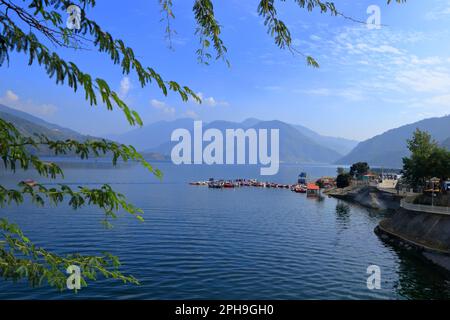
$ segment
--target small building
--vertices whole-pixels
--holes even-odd
[[[362,176],[362,180],[365,181],[369,182],[374,181],[378,178],[378,175],[372,173],[368,173]]]
[[[326,177],[322,177],[316,181],[317,185],[321,186],[326,189],[331,188],[336,186],[336,180],[334,177],[330,177],[324,176]]]
[[[305,185],[307,184],[307,173],[305,172],[301,172],[299,176],[298,177],[298,184]]]
[[[380,188],[389,189],[396,189],[399,182],[401,178],[401,176],[400,174],[392,173],[383,173],[381,176],[381,180],[378,184],[379,189]]]
[[[434,192],[438,193],[441,191],[440,188],[440,179],[436,177],[434,177],[425,182],[427,183],[426,184],[424,192],[427,193],[434,193]]]
[[[319,186],[316,186],[318,185],[312,183],[308,183],[307,186],[307,190],[306,192],[308,197],[312,197],[319,196],[320,190]]]

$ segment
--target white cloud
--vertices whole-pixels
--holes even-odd
[[[162,109],[162,108],[166,107],[166,103],[155,99],[152,99],[150,102],[152,106],[158,109]]]
[[[7,90],[4,95],[0,99],[0,103],[5,105],[8,107],[38,116],[49,116],[57,112],[58,108],[51,104],[37,104],[30,100],[23,101],[18,94],[11,90]]]
[[[323,88],[317,88],[319,89],[301,90],[294,90],[294,91],[310,95],[326,97],[330,96],[334,96],[343,98],[350,101],[363,101],[366,97],[362,91],[354,88],[339,88],[335,89]]]
[[[129,79],[130,78],[126,76],[121,79],[120,84],[119,94],[121,98],[126,98],[129,92],[132,87],[131,80]]]
[[[36,112],[37,110],[37,113],[44,116],[47,115],[51,115],[57,112],[58,108],[55,106],[51,104],[42,104],[38,106]]]
[[[414,112],[408,112],[411,114],[415,114],[418,118],[418,119],[422,118],[437,117],[448,115],[450,114],[450,94],[443,94],[429,97],[421,98],[417,98],[411,99],[408,103],[408,108],[414,108]]]
[[[423,104],[428,105],[435,106],[439,106],[447,108],[448,113],[450,113],[450,94],[445,94],[441,95],[437,95],[426,99],[422,101]],[[418,102],[419,104],[421,103],[419,102]]]
[[[7,90],[5,94],[4,98],[6,102],[17,102],[19,100],[19,96],[11,90]]]
[[[348,47],[353,53],[372,52],[386,54],[401,54],[401,51],[397,48],[394,47],[390,45],[370,46],[369,44],[365,43],[358,43],[355,45],[348,43]]]
[[[338,90],[337,95],[346,99],[350,101],[361,101],[366,99],[366,96],[363,91],[357,89],[351,88],[346,88],[342,90]]]
[[[199,117],[199,116],[195,111],[191,110],[187,110],[185,113],[186,116],[193,119],[198,119]]]
[[[402,53],[399,49],[389,45],[382,45],[378,47],[373,47],[369,49],[373,51],[375,52],[382,53],[400,54]]]
[[[220,106],[229,106],[229,103],[225,101],[220,100],[216,100],[214,97],[210,96],[211,97],[206,97],[202,92],[198,92],[196,95],[202,100],[202,105],[211,106],[211,107]],[[199,104],[198,102],[192,99],[190,100],[193,101],[198,104]]]
[[[324,68],[331,67],[342,79],[338,86],[319,88],[315,87],[296,91],[306,94],[325,97],[332,96],[340,97],[350,101],[377,100],[405,109],[414,108],[414,112],[427,112],[427,114],[441,114],[446,111],[450,113],[450,55],[444,51],[439,54],[420,55],[413,48],[425,48],[431,43],[439,42],[441,38],[445,38],[448,32],[444,30],[438,33],[401,31],[388,28],[369,32],[365,27],[344,27],[334,31],[334,36],[329,37],[329,31],[316,32],[317,36],[322,36],[321,49],[316,57]],[[450,0],[447,5],[450,9]]]
[[[428,68],[414,68],[407,70],[399,71],[395,77],[395,80],[399,83],[412,90],[419,92],[445,92],[450,90],[450,75],[446,72],[435,70]]]
[[[443,2],[437,5],[435,4],[432,11],[427,12],[424,16],[426,20],[436,20],[447,19],[450,15],[450,1],[441,1]]]
[[[328,96],[332,95],[332,91],[330,89],[326,88],[316,88],[318,89],[300,90],[296,90],[294,91],[304,93],[310,95],[324,96]]]
[[[409,58],[411,59],[411,63],[417,65],[438,65],[443,63],[444,61],[439,57],[434,56],[430,57],[423,58],[421,59],[414,55],[413,55]]]
[[[203,99],[203,103],[204,103],[209,106],[215,106],[219,103],[212,97],[208,97]]]
[[[150,102],[151,105],[155,108],[162,111],[164,113],[168,115],[174,115],[176,111],[175,108],[169,106],[164,102],[160,101],[156,99],[152,99]]]

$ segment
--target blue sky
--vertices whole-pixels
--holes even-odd
[[[173,42],[174,50],[168,48],[157,0],[136,0],[127,5],[122,1],[101,1],[89,13],[90,17],[95,19],[116,37],[124,39],[146,65],[153,67],[168,80],[175,80],[201,94],[204,100],[202,106],[192,102],[183,103],[175,93],[165,98],[155,85],[142,89],[133,74],[124,78],[119,67],[112,64],[105,55],[94,51],[71,51],[56,49],[65,59],[75,61],[82,69],[90,71],[92,75],[106,79],[142,117],[145,123],[187,117],[208,121],[219,119],[238,121],[251,117],[267,120],[275,119],[303,125],[323,134],[363,140],[398,126],[425,118],[450,114],[450,1],[439,0],[429,1],[410,0],[405,4],[386,5],[384,1],[335,1],[338,9],[347,15],[364,21],[368,18],[367,7],[373,4],[380,6],[383,28],[370,30],[365,26],[340,17],[310,13],[298,8],[293,1],[279,2],[279,13],[290,29],[297,49],[315,57],[321,65],[320,70],[307,67],[303,58],[277,48],[267,33],[260,17],[256,15],[257,0],[239,0],[215,1],[216,17],[223,26],[223,38],[229,51],[230,69],[223,61],[217,61],[208,66],[198,64],[195,51],[198,47],[198,39],[194,36],[195,25],[191,9],[193,1],[175,0],[173,28],[178,32]],[[131,130],[121,112],[107,112],[103,106],[92,108],[86,103],[82,92],[75,94],[65,86],[56,86],[39,66],[28,67],[25,55],[12,54],[9,66],[0,67],[0,103],[29,112],[50,121],[89,134],[100,135]]]

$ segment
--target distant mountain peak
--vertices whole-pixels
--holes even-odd
[[[402,158],[409,155],[407,147],[407,139],[410,139],[417,128],[429,132],[436,141],[446,143],[445,141],[450,137],[450,115],[430,118],[389,130],[381,134],[359,143],[351,153],[337,161],[337,164],[351,164],[360,161],[365,161],[374,166],[380,166],[398,168],[402,167]]]
[[[245,127],[251,127],[255,125],[260,122],[262,121],[256,118],[248,118],[241,122],[241,124]]]

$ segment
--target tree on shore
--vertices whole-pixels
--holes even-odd
[[[444,148],[437,147],[433,152],[431,156],[431,166],[433,169],[433,175],[440,179],[441,185],[441,189],[443,193],[447,193],[447,190],[444,184],[450,177],[450,152]]]
[[[348,173],[344,173],[346,172],[339,174],[338,175],[336,179],[336,184],[337,188],[345,188],[351,185],[352,176]]]
[[[345,168],[341,167],[338,167],[336,171],[337,172],[336,183],[336,187],[339,188],[345,188],[351,185],[352,177],[349,172],[346,171]]]
[[[346,172],[345,168],[341,167],[338,167],[336,171],[337,171],[337,175],[340,175],[345,173]]]
[[[349,174],[350,174],[350,176],[359,178],[363,176],[369,172],[370,168],[367,162],[357,162],[351,166]]]
[[[191,98],[201,102],[199,98],[189,87],[164,78],[154,69],[143,64],[132,49],[122,39],[117,39],[88,16],[87,9],[95,8],[96,0],[67,1],[63,0],[0,0],[0,66],[8,65],[10,52],[22,53],[27,56],[29,65],[38,64],[57,85],[67,86],[75,92],[82,90],[88,103],[93,106],[102,105],[109,110],[120,109],[131,126],[139,126],[143,124],[139,114],[128,106],[103,78],[93,76],[90,72],[80,68],[74,61],[69,61],[50,48],[74,49],[81,53],[86,49],[103,54],[112,64],[120,66],[122,74],[128,75],[132,73],[137,77],[142,88],[155,84],[165,96],[170,92],[178,94],[184,102]],[[60,289],[66,289],[66,268],[72,264],[81,267],[82,282],[86,285],[85,279],[94,280],[100,275],[126,282],[138,283],[137,278],[120,273],[120,261],[109,253],[93,256],[75,254],[62,256],[34,245],[18,226],[2,218],[0,222],[0,272],[5,279],[17,280],[26,279],[33,287],[45,283]],[[63,177],[63,171],[56,163],[43,161],[33,152],[44,146],[56,155],[74,153],[82,159],[111,153],[114,166],[119,161],[137,161],[157,177],[161,179],[161,172],[150,165],[133,147],[106,141],[77,141],[73,140],[55,141],[43,136],[24,136],[10,123],[0,118],[0,155],[6,170],[36,170],[40,176],[54,178]],[[0,205],[5,206],[15,203],[20,204],[28,198],[37,205],[48,203],[59,204],[66,201],[74,210],[92,204],[103,210],[105,224],[109,225],[109,218],[116,218],[119,211],[125,211],[142,220],[142,211],[126,201],[125,196],[116,192],[107,184],[95,189],[82,186],[72,188],[64,184],[50,188],[38,183],[34,184],[19,182],[14,189],[0,185]],[[216,18],[212,0],[193,0],[193,12],[197,27],[195,32],[199,39],[198,61],[206,64],[215,59],[227,61],[227,49],[221,37],[222,27]],[[274,0],[260,0],[256,11],[262,18],[269,34],[279,48],[289,50],[304,57],[307,64],[314,67],[319,66],[315,59],[293,48],[290,31],[279,17]],[[317,0],[295,0],[299,8],[337,16],[344,16],[336,8],[334,3]],[[174,17],[172,0],[159,0],[164,19],[167,24],[166,32],[169,42],[173,32],[170,22]],[[79,29],[67,29],[66,24],[66,10],[75,3],[80,9]],[[405,0],[395,0],[399,3]]]
[[[425,187],[428,180],[435,177],[439,178],[442,185],[450,176],[450,152],[443,148],[439,147],[438,143],[434,141],[429,133],[416,129],[412,138],[407,141],[408,148],[412,155],[403,158],[403,179],[409,184],[414,187]]]

